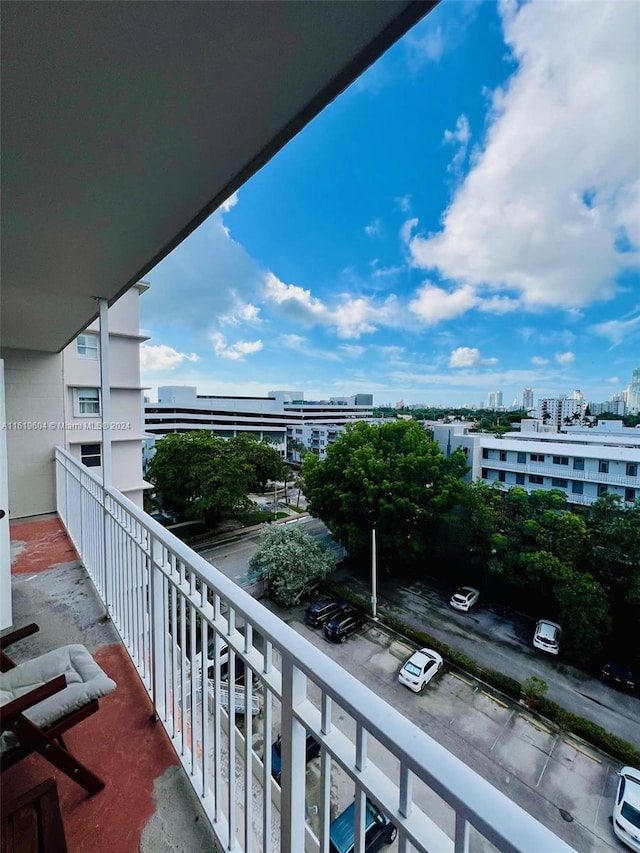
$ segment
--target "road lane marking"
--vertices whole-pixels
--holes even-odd
[[[523,716],[523,718],[529,725],[533,727],[540,732],[548,734],[552,734],[552,731],[536,721],[528,717]]]
[[[577,752],[581,753],[595,762],[602,765],[602,761],[592,754],[587,751],[576,743],[565,739],[565,743]]]
[[[474,687],[474,683],[466,679],[454,672],[450,671],[448,674],[469,686],[470,687]]]

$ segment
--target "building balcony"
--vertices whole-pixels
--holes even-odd
[[[67,532],[53,519],[53,541],[34,550],[59,569],[40,573],[28,563],[14,577],[15,621],[38,621],[45,626],[40,639],[50,647],[69,642],[71,636],[86,644],[119,685],[86,726],[86,742],[72,745],[109,780],[107,788],[89,800],[81,790],[62,794],[63,815],[75,850],[99,850],[104,826],[105,850],[153,850],[152,832],[187,833],[176,849],[328,851],[335,785],[348,786],[355,799],[355,838],[363,840],[363,818],[367,799],[374,801],[399,829],[391,851],[552,850],[560,853],[571,848],[429,736],[414,725],[114,489],[104,488],[92,472],[59,447],[56,452],[58,514]],[[320,745],[320,775],[312,794],[305,766],[305,733],[310,732]],[[272,777],[270,744],[281,734],[281,779],[278,785]],[[224,683],[224,668],[230,673],[244,671],[242,687]],[[169,799],[173,811],[167,814],[160,806]],[[26,762],[10,771],[28,772]],[[183,782],[179,797],[170,794]],[[66,612],[67,626],[57,623]],[[145,809],[137,805],[144,793]]]

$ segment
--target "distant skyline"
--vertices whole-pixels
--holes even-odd
[[[372,392],[375,403],[454,405],[486,403],[490,392],[501,391],[506,408],[529,387],[537,398],[582,391],[586,400],[603,401],[626,388],[640,362],[640,110],[637,5],[630,2],[448,2],[444,1],[309,125],[146,277],[152,287],[140,299],[141,325],[151,340],[141,346],[142,379],[154,399],[158,385],[196,385],[200,394],[265,396],[271,388],[304,389],[307,399]]]

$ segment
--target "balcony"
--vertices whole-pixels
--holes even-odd
[[[572,849],[308,642],[115,490],[103,487],[94,474],[59,447],[56,452],[58,512],[100,598],[91,591],[78,564],[42,584],[26,550],[20,575],[14,576],[14,596],[21,621],[40,620],[49,647],[70,641],[68,630],[54,628],[61,609],[73,613],[72,627],[119,683],[115,693],[105,699],[96,723],[85,722],[87,744],[75,745],[111,781],[105,790],[88,801],[78,790],[63,795],[63,815],[78,849],[87,849],[86,826],[103,825],[112,849],[122,850],[123,811],[148,820],[148,809],[125,809],[124,803],[136,801],[126,788],[131,784],[150,798],[151,780],[180,762],[190,784],[173,801],[177,816],[165,819],[171,831],[210,833],[208,842],[181,839],[188,849],[213,849],[212,837],[223,850],[328,851],[333,789],[338,776],[355,794],[357,838],[367,798],[374,800],[398,827],[398,839],[391,851],[461,851],[487,849],[532,851]],[[49,564],[73,563],[76,551],[55,519],[53,532],[34,554],[46,553]],[[311,732],[321,746],[320,780],[311,809],[305,765],[305,731]],[[220,677],[224,661],[232,673],[240,660],[250,674],[232,700]],[[272,779],[270,745],[276,732],[282,735],[282,787]],[[163,832],[163,826],[153,817],[148,824]],[[207,665],[203,667],[201,649],[209,649]],[[132,830],[130,850],[139,849]],[[206,819],[194,823],[199,809]]]

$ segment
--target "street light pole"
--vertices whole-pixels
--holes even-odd
[[[372,529],[372,544],[371,567],[372,576],[371,579],[372,588],[371,603],[372,615],[374,619],[377,619],[377,555],[376,532],[375,525]]]

